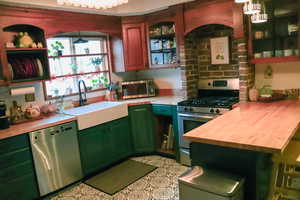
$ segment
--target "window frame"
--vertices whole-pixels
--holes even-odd
[[[108,70],[102,71],[83,73],[76,74],[70,75],[57,76],[54,78],[74,77],[82,75],[96,74],[103,73],[108,73],[109,81],[110,84],[112,76],[111,74],[112,72],[112,55],[111,48],[110,39],[109,35],[104,36],[106,35],[101,36],[97,35],[91,35],[87,36],[85,35],[81,35],[82,40],[83,39],[94,38],[102,38],[107,41],[106,42],[106,47],[107,53],[88,54],[88,56],[99,55],[106,55],[107,57],[107,64]],[[47,94],[46,81],[56,80],[49,78],[51,79],[42,81],[42,86],[44,95],[44,99],[48,101],[51,100],[55,100],[64,97],[71,97],[79,95],[79,92],[74,93],[66,95],[51,97],[50,98]],[[87,56],[87,54],[72,54],[72,55],[52,56],[48,55],[48,59],[51,58],[75,57]],[[108,89],[106,86],[105,88],[101,88],[93,90],[87,90],[87,93],[91,93],[95,92],[104,91]],[[72,40],[80,38],[77,36],[57,36],[52,38],[72,38]],[[72,45],[72,49],[75,53],[75,49]],[[50,38],[46,38],[49,39],[51,39]]]

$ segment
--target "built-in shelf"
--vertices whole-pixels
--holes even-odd
[[[52,75],[51,80],[60,78],[73,77],[86,75],[91,74],[107,73],[110,71],[108,70],[105,70],[101,71],[97,71],[93,72],[81,73],[73,74],[69,74],[58,76],[53,77]]]
[[[263,58],[259,58],[251,59],[250,62],[252,64],[270,63],[274,63],[287,62],[293,62],[300,61],[300,57],[298,56],[285,56],[281,57],[277,57]]]
[[[6,51],[10,52],[11,51],[47,51],[47,48],[6,48]]]
[[[79,54],[69,55],[55,56],[49,56],[49,58],[62,58],[73,57],[88,56],[96,56],[107,55],[107,53],[97,53],[93,54]]]

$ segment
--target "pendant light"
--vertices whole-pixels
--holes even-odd
[[[73,43],[73,44],[77,44],[88,43],[88,41],[83,39],[82,38],[80,34],[80,30],[78,33],[79,33],[79,39],[75,40]]]
[[[266,9],[265,4],[262,4],[262,8],[261,12],[254,14],[251,16],[251,22],[254,23],[262,23],[267,22],[268,18],[268,14],[266,13]]]
[[[252,15],[258,13],[260,13],[261,9],[261,5],[258,1],[254,0],[250,0],[250,1],[244,4],[244,14],[248,15]]]
[[[249,2],[249,0],[235,0],[235,3],[244,3]]]

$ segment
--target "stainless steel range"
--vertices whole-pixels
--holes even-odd
[[[190,142],[183,139],[183,134],[195,128],[200,126],[209,121],[219,116],[232,109],[232,105],[239,102],[239,79],[233,79],[223,80],[217,79],[219,80],[200,80],[198,86],[199,90],[198,94],[198,98],[186,100],[178,103],[177,109],[178,113],[179,140],[180,152],[180,163],[189,166],[191,165],[191,163],[189,150],[190,146]]]

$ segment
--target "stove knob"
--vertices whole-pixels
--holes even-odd
[[[184,111],[187,112],[188,110],[188,108],[184,108]]]
[[[210,113],[214,113],[214,109],[210,109]]]
[[[219,114],[220,112],[220,110],[218,109],[216,109],[216,113]]]

